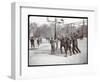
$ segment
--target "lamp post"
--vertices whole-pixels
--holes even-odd
[[[55,33],[54,31],[55,35],[54,33],[54,39],[56,39],[56,29],[57,19],[55,17]]]
[[[57,24],[65,23],[64,22],[64,20],[62,19],[57,19],[56,16],[54,21],[49,20],[48,16],[47,18],[47,21],[50,22],[54,23],[55,25],[54,35],[54,39],[56,39],[57,35],[56,34]]]

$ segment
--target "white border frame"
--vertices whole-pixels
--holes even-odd
[[[47,9],[62,10],[66,10],[77,11],[81,11],[94,12],[96,14],[96,8],[90,7],[75,7],[69,6],[66,8],[58,8],[54,7],[56,8],[48,7],[44,7],[43,5],[40,7],[39,8],[36,4],[35,6],[34,3],[12,3],[12,10],[11,15],[12,13],[11,17],[12,15],[11,21],[12,19],[11,24],[12,22],[11,27],[12,27],[11,30],[12,30],[11,33],[12,31],[11,38],[11,42],[12,40],[11,45],[12,45],[11,48],[12,48],[11,51],[12,49],[11,54],[12,54],[11,57],[12,62],[11,65],[11,77],[14,79],[23,79],[22,74],[22,65],[21,58],[22,60],[21,56],[22,58],[21,53],[21,47],[22,47],[20,42],[21,40],[21,27],[20,29],[21,24],[20,20],[22,19],[20,19],[21,15],[20,17],[21,13],[20,15],[21,11],[21,7],[27,7],[25,6],[30,7],[42,9]],[[95,16],[96,19],[96,15]],[[30,76],[29,74],[28,76]]]

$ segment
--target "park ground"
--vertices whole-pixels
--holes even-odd
[[[39,65],[57,65],[61,64],[59,65],[64,64],[87,64],[88,62],[87,46],[87,38],[82,38],[84,39],[79,40],[81,39],[78,39],[78,46],[81,51],[81,53],[75,54],[74,53],[71,57],[68,52],[68,56],[67,57],[63,57],[65,56],[64,50],[63,49],[63,54],[60,53],[60,47],[59,49],[60,45],[58,45],[58,50],[57,48],[56,54],[51,55],[51,47],[49,42],[44,39],[43,38],[42,42],[39,47],[37,45],[35,45],[35,48],[31,48],[30,46],[30,42],[29,45],[29,65],[31,66],[32,65],[36,65],[34,66]],[[35,42],[35,44],[38,44],[36,42]]]

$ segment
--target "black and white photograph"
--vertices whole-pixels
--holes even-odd
[[[83,17],[65,16],[61,16],[43,15],[28,15],[28,65],[29,67],[40,66],[44,66],[67,65],[73,65],[88,64],[88,17]]]

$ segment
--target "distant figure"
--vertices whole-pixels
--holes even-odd
[[[71,39],[68,37],[66,37],[65,46],[65,54],[66,52],[65,58],[67,55],[67,54],[68,49],[70,53],[70,57],[72,55],[71,48]]]
[[[42,38],[40,36],[40,43],[42,43]]]
[[[30,40],[31,44],[31,48],[34,47],[35,47],[34,40],[34,38],[32,36]]]
[[[38,38],[37,37],[37,42],[39,48],[40,43],[40,39]]]
[[[55,54],[55,41],[52,37],[50,41],[51,47],[51,54]]]
[[[78,47],[77,35],[74,33],[72,37],[72,42],[73,48],[72,49],[74,55],[76,51],[76,53],[81,53],[80,49]]]
[[[46,41],[50,42],[50,38],[48,37],[46,37]]]

